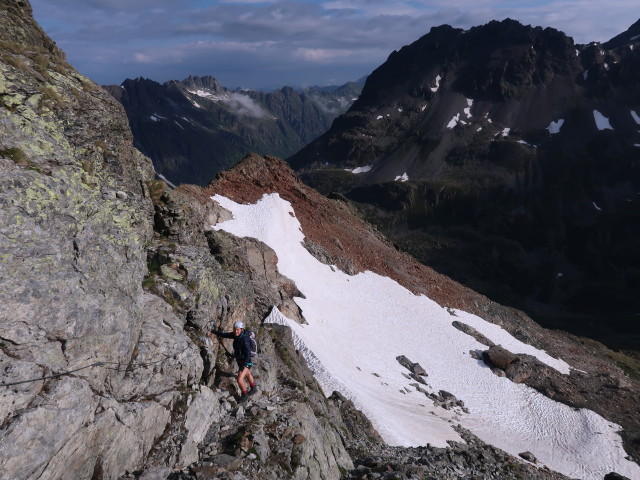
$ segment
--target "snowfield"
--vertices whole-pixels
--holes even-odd
[[[480,351],[488,348],[451,325],[453,321],[463,322],[512,352],[533,355],[565,375],[571,370],[568,364],[517,340],[498,326],[463,311],[450,311],[424,296],[417,296],[390,279],[368,271],[352,276],[317,261],[302,245],[304,236],[291,204],[271,193],[252,205],[241,205],[217,194],[213,199],[233,214],[233,219],[213,226],[241,237],[253,237],[269,245],[277,254],[279,271],[294,281],[306,298],[295,298],[308,324],[302,325],[286,318],[275,308],[267,321],[291,326],[297,347],[302,351],[326,395],[337,389],[363,411],[386,441],[392,445],[408,446],[431,445],[443,447],[448,440],[462,441],[451,425],[461,424],[483,440],[516,456],[523,451],[531,451],[543,465],[574,478],[600,479],[613,470],[632,479],[640,479],[640,466],[626,460],[617,426],[589,410],[577,410],[551,400],[528,387],[494,375],[484,363],[471,357],[470,350]],[[435,393],[445,389],[463,402],[470,413],[436,407],[428,397],[416,389],[416,382],[403,376],[408,372],[395,358],[404,355],[428,371],[426,390]]]

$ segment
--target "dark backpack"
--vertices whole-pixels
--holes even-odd
[[[254,332],[246,329],[245,330],[246,335],[248,335],[250,342],[251,354],[250,352],[251,357],[257,356],[258,352],[258,345],[255,334]]]

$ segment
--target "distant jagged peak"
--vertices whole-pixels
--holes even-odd
[[[125,89],[128,87],[134,87],[136,88],[153,86],[154,87],[158,87],[162,84],[154,80],[140,76],[133,79],[128,78],[123,81],[119,86]]]
[[[190,89],[205,89],[210,90],[214,92],[226,91],[227,89],[214,77],[210,75],[200,76],[196,76],[190,75],[184,79],[180,83]]]

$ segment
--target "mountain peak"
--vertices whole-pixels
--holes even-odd
[[[631,45],[635,43],[640,43],[640,18],[624,32],[614,37],[608,41],[603,44],[603,47],[607,49],[612,49],[627,45]]]
[[[200,76],[191,76],[191,75],[186,78],[180,82],[188,88],[202,89],[206,89],[211,90],[215,92],[226,90],[226,88],[219,83],[216,78],[210,75]]]
[[[628,253],[624,245],[638,236],[638,229],[627,230],[627,225],[638,225],[637,167],[640,101],[638,86],[640,48],[611,51],[598,44],[575,45],[572,38],[555,29],[526,26],[507,18],[463,31],[442,25],[394,54],[369,76],[359,100],[347,112],[336,119],[329,131],[288,160],[309,184],[327,193],[336,191],[359,203],[371,221],[416,257],[488,295],[525,308],[540,321],[558,322],[555,311],[599,317],[598,324],[614,309],[622,316],[616,329],[606,329],[617,340],[619,331],[637,332],[636,312],[639,305],[631,272],[638,268],[638,262]],[[581,329],[586,320],[572,319],[562,323],[562,328]],[[596,248],[599,227],[611,232],[609,239]],[[542,275],[537,265],[549,265],[549,272]],[[637,23],[624,38],[634,38]],[[604,268],[595,274],[594,262]],[[619,220],[606,224],[609,215]]]

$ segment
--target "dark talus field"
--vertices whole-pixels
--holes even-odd
[[[424,263],[490,297],[528,312],[544,325],[595,337],[615,347],[638,349],[640,345],[640,101],[640,22],[605,44],[576,45],[571,38],[555,29],[525,26],[511,19],[465,30],[445,26],[434,28],[425,36],[389,56],[388,60],[370,75],[359,99],[324,135],[288,159],[305,181],[326,194],[337,192],[354,202],[367,219],[401,247]]]

